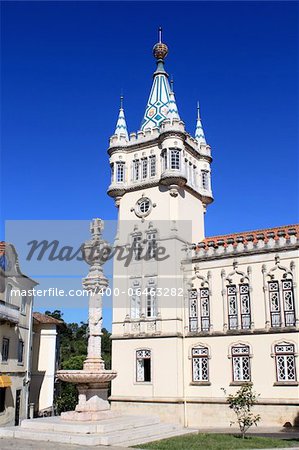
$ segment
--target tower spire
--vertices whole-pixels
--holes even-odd
[[[202,125],[201,121],[200,114],[199,102],[197,102],[197,119],[195,135],[195,139],[197,140],[198,144],[206,144],[206,141]]]
[[[170,91],[169,96],[168,111],[167,118],[173,120],[173,119],[177,119],[180,120],[180,119],[177,106],[176,103],[174,91],[173,86],[174,85],[173,76],[170,81]]]
[[[120,97],[120,106],[118,118],[116,125],[115,132],[114,134],[118,136],[118,138],[123,137],[128,141],[129,140],[127,128],[124,111],[123,104],[123,100],[124,98],[122,94]]]
[[[158,43],[153,48],[153,54],[156,59],[157,67],[153,77],[153,82],[141,127],[141,131],[150,128],[159,127],[162,121],[166,119],[168,112],[168,107],[170,91],[170,88],[168,80],[168,75],[164,68],[164,60],[168,53],[168,48],[166,44],[162,42],[162,28],[159,26],[158,33]]]

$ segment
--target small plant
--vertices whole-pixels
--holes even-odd
[[[238,423],[242,437],[245,438],[245,435],[249,428],[255,424],[256,427],[261,418],[260,415],[254,415],[251,411],[252,408],[258,401],[259,394],[257,394],[253,391],[252,384],[246,383],[234,394],[227,395],[227,401],[229,405],[229,408],[233,410],[237,417],[237,421],[235,422],[231,422],[231,425],[237,422]],[[225,394],[226,396],[226,390],[222,388]]]

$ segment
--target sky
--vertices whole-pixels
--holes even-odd
[[[200,101],[203,125],[207,140],[213,149],[212,185],[215,202],[208,207],[205,222],[207,236],[298,223],[298,2],[243,2],[157,2],[1,2],[1,48],[2,62],[1,79],[2,101],[1,130],[1,237],[5,239],[4,226],[5,220],[90,220],[94,217],[117,219],[117,211],[112,200],[105,194],[111,179],[107,152],[109,136],[113,134],[118,112],[120,92],[124,93],[127,124],[130,132],[139,129],[150,89],[155,64],[151,49],[157,40],[157,27],[163,26],[163,38],[169,48],[165,69],[173,76],[178,109],[188,131],[194,135],[196,119],[196,102]],[[66,319],[77,320],[81,314],[69,311],[65,313]]]

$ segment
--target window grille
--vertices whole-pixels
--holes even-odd
[[[203,170],[201,171],[202,179],[202,188],[206,190],[210,189],[209,188],[209,172],[205,170]]]
[[[239,287],[240,302],[241,312],[241,325],[242,329],[250,329],[251,325],[251,315],[250,296],[249,285],[247,284],[240,284]]]
[[[287,343],[282,344],[275,345],[276,374],[277,381],[296,381],[295,351],[294,345]]]
[[[193,289],[189,291],[189,331],[192,332],[197,332],[198,330],[198,309],[197,290]]]
[[[250,381],[251,377],[250,370],[250,362],[249,347],[244,345],[239,345],[241,346],[236,346],[232,347],[232,361],[233,377],[233,381]]]
[[[148,174],[148,162],[147,158],[143,158],[145,159],[142,159],[142,178],[145,179],[147,178]]]
[[[295,326],[295,308],[294,295],[293,284],[292,280],[288,279],[290,280],[283,280],[282,283],[282,296],[283,300],[284,312],[285,326]]]
[[[170,168],[175,170],[179,170],[180,168],[180,151],[178,150],[173,149],[171,150],[170,151]]]
[[[280,300],[279,285],[278,281],[269,281],[268,283],[269,297],[270,304],[271,326],[273,327],[277,327],[281,326],[281,321]]]
[[[229,329],[237,329],[238,327],[238,317],[237,296],[237,289],[236,285],[228,285],[227,288],[228,309],[228,315]]]
[[[210,327],[210,314],[209,289],[207,288],[201,288],[200,290],[200,294],[201,314],[201,330],[204,331],[209,331]]]
[[[195,382],[208,381],[209,379],[208,355],[208,348],[204,347],[194,347],[196,348],[192,348],[192,381]]]
[[[124,182],[124,162],[117,162],[116,165],[116,181],[119,182]]]
[[[150,157],[150,177],[154,177],[156,174],[156,156],[154,155]]]

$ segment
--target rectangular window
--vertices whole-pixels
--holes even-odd
[[[208,381],[209,379],[208,362],[208,348],[204,347],[197,347],[192,349],[192,381],[195,382]]]
[[[140,164],[139,160],[134,160],[133,163],[133,179],[134,181],[138,181],[140,178]]]
[[[132,288],[131,307],[131,318],[136,319],[136,318],[140,318],[141,312],[141,292],[140,283],[138,280],[134,280],[133,283]]]
[[[210,327],[210,319],[209,290],[208,288],[201,288],[200,290],[200,294],[201,314],[201,330],[204,331],[209,331]]]
[[[122,162],[117,162],[116,165],[116,181],[119,182],[124,182],[124,163]]]
[[[198,330],[198,317],[197,290],[193,289],[189,291],[189,331],[192,332],[197,332]]]
[[[210,189],[209,188],[209,172],[205,170],[203,170],[201,171],[202,179],[202,188],[206,190]]]
[[[154,177],[156,174],[156,156],[154,155],[153,154],[150,158],[150,177]]]
[[[157,313],[156,296],[156,284],[154,280],[150,279],[148,282],[146,290],[146,317],[156,317]]]
[[[136,353],[136,381],[139,382],[150,382],[151,380],[151,351],[149,350],[138,350]]]
[[[155,258],[157,254],[157,247],[156,232],[148,232],[147,235],[147,257],[150,259]]]
[[[8,362],[9,354],[9,339],[7,338],[3,338],[2,343],[2,361],[6,362],[7,360]]]
[[[247,284],[240,284],[239,287],[240,300],[241,312],[241,328],[244,329],[250,329],[251,325],[251,317],[250,298],[249,285]]]
[[[23,363],[24,344],[24,341],[23,340],[19,340],[18,343],[18,363]]]
[[[142,159],[142,178],[145,179],[147,178],[148,174],[148,162],[147,158],[143,158],[145,159]]]
[[[283,280],[282,283],[282,294],[284,309],[285,326],[295,326],[295,310],[294,299],[293,284],[292,280]]]
[[[251,376],[250,373],[250,364],[249,347],[244,345],[240,346],[232,347],[232,355],[233,377],[233,381],[250,381]]]
[[[275,346],[276,371],[277,377],[277,381],[296,381],[296,371],[295,362],[294,345],[286,343],[287,344],[280,344]]]
[[[23,295],[22,294],[21,301],[21,306],[20,310],[21,314],[25,315],[26,313],[26,308],[27,296]]]
[[[137,234],[133,236],[133,244],[132,242],[133,248],[133,253],[135,261],[139,261],[141,259],[142,249],[142,238],[141,234]]]
[[[229,329],[238,329],[238,318],[237,297],[237,290],[236,285],[228,285],[227,288],[228,309],[228,321]]]
[[[114,163],[111,163],[111,167],[110,165],[111,169],[111,183],[115,182],[114,181]]]
[[[0,413],[4,412],[5,410],[5,396],[6,388],[0,388]]]
[[[274,327],[280,327],[281,325],[281,319],[280,304],[279,285],[278,281],[269,281],[268,283],[269,297],[270,304],[271,326]]]
[[[165,150],[163,154],[163,169],[166,170],[168,169],[168,157],[167,150]]]
[[[179,170],[180,168],[180,151],[178,150],[173,149],[171,150],[170,151],[170,168],[175,170]]]

